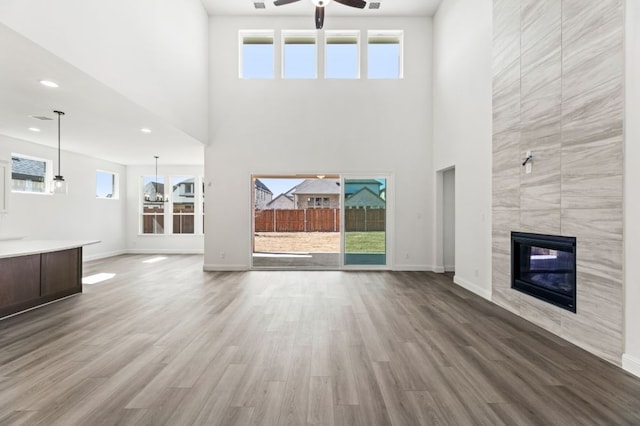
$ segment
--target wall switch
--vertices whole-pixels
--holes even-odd
[[[525,165],[525,172],[526,174],[530,174],[532,171],[532,165],[530,162]]]
[[[526,153],[526,157],[525,157],[527,160],[525,166],[525,172],[526,174],[530,174],[532,171],[532,153],[531,151],[527,151]]]

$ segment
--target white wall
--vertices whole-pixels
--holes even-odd
[[[640,266],[638,262],[640,258],[640,221],[640,197],[638,193],[638,184],[640,178],[640,128],[640,4],[637,0],[627,0],[626,6],[626,79],[625,156],[625,260],[625,353],[623,357],[623,367],[640,377],[640,308]]]
[[[127,203],[126,226],[126,243],[128,252],[137,254],[190,253],[203,253],[204,247],[204,240],[199,223],[199,219],[196,219],[196,234],[183,234],[179,235],[167,234],[157,235],[140,233],[142,188],[142,176],[155,176],[155,163],[147,166],[127,166],[127,182],[126,195]],[[200,166],[177,166],[173,165],[167,166],[163,165],[162,159],[159,159],[158,176],[163,176],[166,182],[170,182],[171,176],[194,176],[196,180],[196,194],[194,198],[196,202],[195,213],[198,217],[201,213],[200,206],[196,203],[200,199],[201,189],[201,179],[204,174],[204,168]]]
[[[83,251],[85,259],[100,258],[125,252],[125,221],[126,201],[122,195],[126,186],[126,171],[124,166],[62,150],[61,155],[61,172],[69,186],[68,194],[62,195],[10,193],[8,214],[0,219],[0,235],[20,236],[30,239],[93,240],[102,240],[100,244],[85,247]],[[52,160],[57,172],[57,150],[55,149],[0,135],[0,158],[10,162],[12,153]],[[119,178],[120,199],[96,199],[96,169],[117,173]]]
[[[120,0],[101,1],[93,0],[3,0],[0,4],[0,21],[135,102],[153,112],[202,142],[207,141],[207,97],[208,87],[207,14],[199,0],[138,0],[134,1]]]
[[[455,253],[456,265],[455,282],[487,298],[491,298],[491,197],[492,91],[492,0],[444,0],[434,19],[434,57],[433,80],[434,128],[433,169],[439,170],[456,165],[456,192],[455,196],[456,216],[455,228],[456,232]]]
[[[309,28],[311,17],[254,19],[223,17],[210,19],[210,62],[211,80],[210,143],[205,152],[205,167],[208,184],[206,198],[221,201],[209,210],[206,218],[205,267],[212,269],[247,269],[250,264],[251,232],[251,174],[342,173],[388,173],[393,175],[395,194],[395,221],[387,225],[395,228],[395,243],[390,249],[395,269],[431,269],[433,243],[431,239],[433,180],[431,156],[432,113],[431,108],[431,39],[432,23],[430,18],[351,19],[332,16],[326,20],[325,29],[360,29],[365,35],[367,29],[404,29],[405,78],[401,80],[239,80],[238,75],[238,31],[242,29],[292,29]],[[280,73],[278,55],[276,75]]]

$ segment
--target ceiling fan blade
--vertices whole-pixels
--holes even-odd
[[[348,6],[356,8],[364,9],[366,6],[366,1],[362,0],[334,0],[338,3]]]
[[[315,15],[316,29],[322,29],[324,20],[324,8],[325,7],[317,6]]]
[[[301,0],[278,0],[274,1],[274,3],[275,6],[279,6],[288,4],[300,1]]]

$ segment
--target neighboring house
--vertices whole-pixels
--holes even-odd
[[[152,202],[159,201],[164,201],[164,183],[150,182],[143,187],[144,193],[144,201],[148,201]]]
[[[294,199],[295,208],[299,209],[312,208],[340,208],[340,184],[339,179],[306,179],[289,192],[293,195]]]
[[[180,182],[173,186],[172,197],[173,202],[182,202],[193,203],[195,195],[195,178],[191,178]]]
[[[356,208],[379,209],[383,209],[387,206],[385,200],[373,192],[367,187],[363,187],[357,192],[346,198],[345,203],[345,208]]]
[[[42,161],[33,160],[25,158],[13,157],[12,155],[12,191],[44,192],[46,187],[46,163]]]
[[[367,188],[376,195],[380,195],[383,183],[375,179],[348,179],[345,183],[345,199],[361,190],[363,188]]]
[[[294,197],[286,194],[281,194],[269,202],[265,205],[265,209],[295,209]]]
[[[273,194],[271,190],[262,182],[258,179],[255,179],[254,198],[254,205],[255,209],[260,210],[265,208],[266,204],[270,202],[273,198]]]

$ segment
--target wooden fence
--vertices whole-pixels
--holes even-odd
[[[340,209],[326,209],[290,209],[268,210],[256,210],[254,216],[255,232],[340,232],[340,222],[341,218]],[[346,231],[385,231],[385,209],[363,209],[347,209],[345,213]]]

